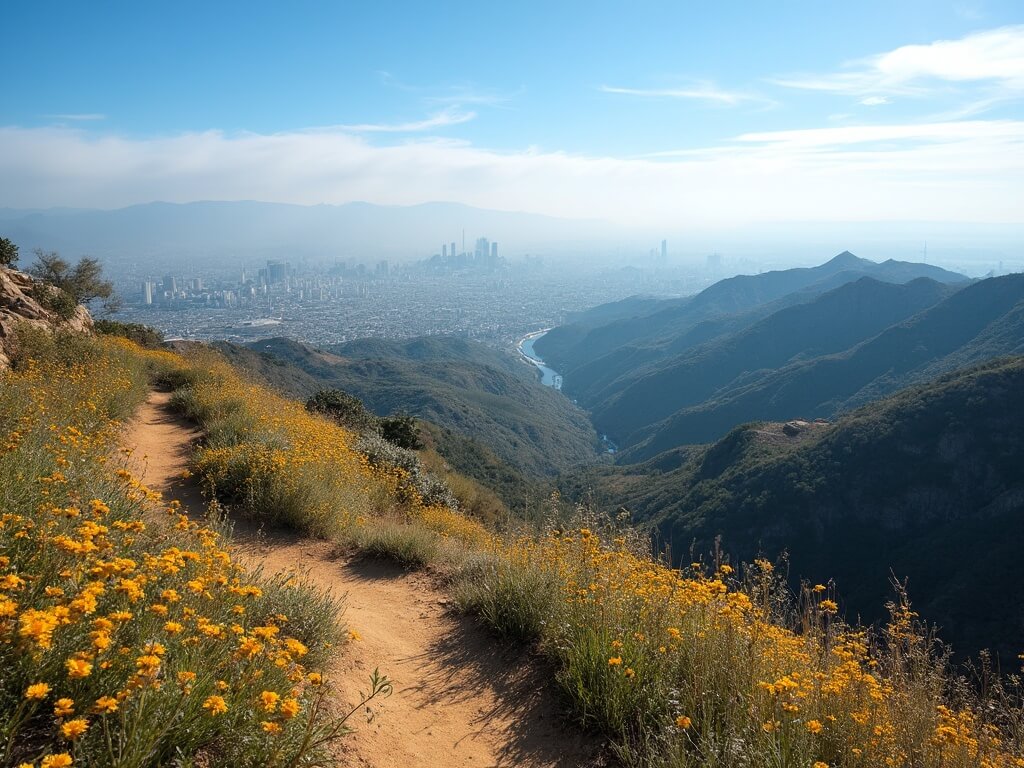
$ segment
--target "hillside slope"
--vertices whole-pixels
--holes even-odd
[[[778,368],[796,359],[806,359],[842,351],[933,305],[950,294],[953,288],[926,278],[919,278],[905,284],[895,284],[864,277],[819,296],[812,301],[783,309],[739,332],[701,345],[660,363],[640,369],[614,383],[596,396],[600,404],[594,409],[593,419],[599,430],[611,434],[620,445],[629,445],[629,435],[638,429],[669,416],[681,408],[703,402],[743,373]]]
[[[719,438],[737,424],[755,420],[785,420],[796,418],[830,417],[914,383],[923,382],[955,367],[989,359],[994,356],[1024,353],[1024,275],[1014,274],[980,281],[958,291],[940,303],[846,351],[793,363],[769,372],[758,371],[742,377],[704,403],[683,409],[665,420],[646,429],[643,439],[621,457],[622,461],[643,460],[678,445],[709,442]]]
[[[1024,540],[1024,477],[1019,468],[1024,445],[1024,359],[1017,356],[962,370],[859,409],[833,424],[790,438],[762,423],[740,427],[712,446],[665,454],[643,465],[596,470],[563,484],[570,496],[586,491],[609,508],[624,504],[638,519],[652,521],[678,558],[709,552],[720,535],[723,549],[739,559],[790,552],[792,577],[820,581],[835,577],[848,615],[880,619],[879,608],[891,592],[886,574],[908,579],[911,596],[924,617],[943,626],[942,636],[964,653],[992,646],[1012,660],[1024,630],[1024,594],[1005,587],[1024,579],[1024,561],[1019,556],[1019,543]]]
[[[250,344],[248,348],[217,345],[232,361],[256,372],[293,396],[304,397],[321,388],[339,388],[360,398],[370,409],[383,416],[401,410],[482,444],[516,472],[541,477],[598,459],[598,439],[584,414],[556,391],[537,383],[533,370],[514,357],[477,343],[453,338],[429,337],[398,341],[369,339],[351,342],[323,351],[286,339],[268,339]],[[465,440],[452,442],[453,451],[466,452]],[[438,449],[448,459],[444,444],[439,442]]]

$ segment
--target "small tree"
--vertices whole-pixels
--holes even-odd
[[[411,416],[404,414],[397,414],[379,419],[380,436],[402,448],[412,450],[420,450],[424,447],[420,437],[419,430],[415,419]]]
[[[377,418],[369,412],[358,398],[341,390],[335,389],[325,389],[317,392],[307,400],[305,406],[308,411],[319,413],[329,417],[342,426],[359,433],[376,432],[377,426]]]
[[[73,305],[86,304],[96,299],[103,299],[105,309],[110,312],[117,308],[118,302],[114,294],[113,284],[109,281],[102,279],[102,266],[97,258],[84,257],[73,267],[55,251],[46,252],[41,249],[35,249],[36,263],[28,270],[32,275],[56,287],[69,297]]]
[[[17,245],[7,238],[0,238],[0,267],[12,267],[17,263],[19,256],[19,250]]]

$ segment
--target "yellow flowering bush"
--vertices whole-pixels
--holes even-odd
[[[132,476],[119,453],[120,422],[146,397],[149,371],[178,359],[167,353],[144,353],[126,342],[72,337],[56,339],[26,333],[15,369],[0,375],[0,765],[158,765],[206,752],[212,764],[259,766],[316,763],[326,741],[343,732],[343,723],[328,714],[322,677],[306,668],[322,662],[331,643],[340,638],[339,603],[306,587],[249,573],[233,561],[218,532],[189,519]],[[282,702],[270,713],[264,704],[270,693]],[[387,690],[387,680],[376,679],[371,694]]]
[[[622,537],[600,536],[583,526],[493,543],[485,568],[469,567],[460,584],[463,603],[505,634],[522,635],[528,627],[556,663],[557,679],[583,722],[612,735],[626,764],[680,766],[730,765],[831,766],[895,766],[929,768],[1022,766],[1022,713],[1018,704],[991,698],[984,705],[955,685],[903,598],[892,607],[893,619],[880,642],[870,642],[867,631],[842,625],[825,590],[806,589],[800,632],[791,630],[778,595],[783,586],[768,561],[758,560],[740,582],[728,564],[709,572],[696,562],[687,573],[664,566]],[[531,614],[527,624],[509,620]]]

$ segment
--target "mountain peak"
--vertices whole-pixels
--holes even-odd
[[[825,266],[848,267],[852,267],[863,266],[872,263],[855,255],[848,251],[843,252],[832,258]]]

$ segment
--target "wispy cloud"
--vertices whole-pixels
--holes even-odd
[[[908,45],[864,59],[848,63],[842,72],[822,74],[803,74],[776,78],[771,81],[786,87],[858,96],[877,97],[896,95],[924,96],[933,92],[936,87],[975,84],[997,89],[1006,97],[1024,97],[1024,25],[1014,25],[973,33],[955,40],[939,40],[929,44]]]
[[[512,93],[499,92],[493,89],[483,88],[470,83],[435,85],[414,85],[400,79],[390,72],[381,69],[377,74],[382,85],[417,95],[423,104],[456,107],[467,105],[500,107],[505,105],[525,89]]]
[[[422,120],[400,123],[378,123],[344,124],[331,127],[337,130],[354,133],[412,133],[428,131],[469,122],[477,117],[476,113],[471,111],[461,111],[453,107],[434,114]]]
[[[866,106],[877,106],[889,104],[890,102],[889,98],[881,96],[870,96],[861,99],[859,103]]]
[[[652,98],[666,99],[683,99],[703,101],[730,106],[735,106],[744,102],[765,101],[761,98],[750,94],[722,89],[710,82],[702,81],[682,87],[652,88],[638,88],[601,85],[599,90],[606,93]]]
[[[107,119],[107,115],[100,113],[64,113],[62,114],[53,114],[43,115],[44,118],[65,121],[77,122],[82,121],[101,121]]]

